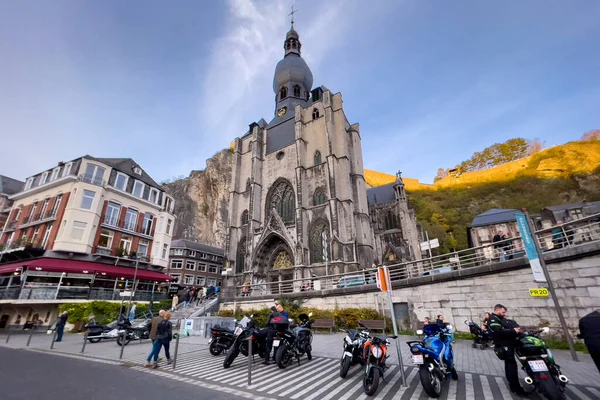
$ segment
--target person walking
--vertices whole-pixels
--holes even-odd
[[[136,304],[133,304],[130,310],[129,315],[129,320],[132,321],[135,319],[135,314],[137,306]]]
[[[176,308],[179,303],[179,298],[177,294],[174,294],[173,298],[172,299],[172,306],[171,311],[175,311]]]
[[[505,376],[509,383],[510,391],[520,396],[527,396],[529,393],[524,390],[520,383],[518,375],[518,366],[515,357],[515,348],[517,345],[519,335],[522,328],[516,327],[505,318],[507,313],[507,308],[501,304],[496,304],[492,313],[489,326],[492,332],[492,336],[495,345],[494,350],[497,357],[505,363]]]
[[[170,355],[170,343],[173,337],[172,328],[172,322],[170,321],[171,315],[170,313],[166,313],[163,320],[158,324],[157,334],[156,338],[160,345],[158,352],[160,353],[161,346],[165,348],[165,355],[167,360],[167,364],[171,365],[172,361]]]
[[[191,295],[189,290],[188,290],[184,293],[183,297],[184,307],[188,307],[190,301]]]
[[[152,343],[152,347],[151,354],[148,358],[147,364],[148,363],[149,363],[154,350],[154,345],[157,339],[157,331],[159,323],[164,319],[164,314],[165,316],[166,311],[161,309],[156,317],[153,318],[150,323],[150,330],[149,337]]]
[[[61,342],[63,337],[64,329],[68,319],[68,315],[67,311],[64,311],[59,317],[57,321],[56,330],[56,338],[55,342]]]
[[[600,311],[597,310],[586,315],[579,320],[579,329],[580,333],[576,337],[583,339],[591,357],[600,373]]]

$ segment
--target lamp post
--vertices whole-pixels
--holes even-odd
[[[136,280],[138,268],[139,261],[136,257],[135,269],[134,274],[131,291],[130,292],[129,301],[126,315],[129,315],[129,313],[131,309],[131,305],[135,287],[136,287]]]

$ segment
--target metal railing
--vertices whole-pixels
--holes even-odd
[[[117,290],[99,287],[79,286],[59,286],[55,284],[48,284],[50,285],[38,286],[25,285],[22,289],[21,286],[0,287],[0,300],[14,300],[18,299],[27,300],[45,300],[68,299],[91,300],[122,300],[120,294],[122,290]],[[168,299],[169,297],[168,293],[153,291],[148,291],[136,290],[133,297],[133,301],[158,301]]]
[[[392,282],[407,281],[411,279],[446,273],[463,269],[492,264],[525,257],[525,252],[521,236],[519,236],[476,247],[423,259],[396,264],[388,266]],[[287,294],[297,292],[319,290],[331,290],[368,285],[376,283],[375,269],[371,268],[357,271],[309,278],[252,283],[244,283],[236,287],[236,297],[244,298]],[[590,216],[534,232],[540,240],[541,247],[544,252],[554,251],[567,247],[596,241],[600,241],[600,214]]]

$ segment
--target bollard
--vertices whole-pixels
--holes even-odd
[[[175,370],[176,366],[177,356],[178,352],[178,348],[180,335],[181,323],[181,319],[178,324],[176,341],[175,346],[175,348],[173,360],[173,370]]]
[[[84,334],[83,345],[81,351],[82,355],[84,353],[87,341],[88,334],[87,330]]]
[[[121,335],[121,347],[119,359],[121,360],[122,359],[125,345],[126,332],[123,332]]]
[[[30,330],[30,332],[26,346],[27,347],[29,347],[32,337],[35,324]]]
[[[252,385],[251,384],[251,372],[253,356],[253,351],[252,347],[253,341],[253,336],[248,337],[248,386]]]
[[[6,343],[8,343],[11,335],[11,326],[9,325],[7,329],[7,334]]]
[[[54,348],[54,344],[56,339],[57,333],[57,332],[55,328],[53,335],[53,337],[51,343],[50,349],[53,349]]]

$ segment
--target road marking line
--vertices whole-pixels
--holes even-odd
[[[290,369],[289,371],[282,373],[275,373],[275,376],[269,378],[263,381],[258,384],[252,384],[251,389],[255,390],[260,391],[272,386],[274,381],[284,381],[282,380],[298,375],[296,374],[307,372],[301,365],[300,367]],[[311,370],[317,366],[326,365],[323,361],[325,361],[324,358],[310,364]],[[244,383],[237,386],[248,388],[247,382]],[[276,385],[279,382],[275,382]]]
[[[580,398],[580,400],[591,400],[591,399],[575,387],[570,385],[569,390],[572,392]]]
[[[465,395],[467,399],[475,399],[474,394],[473,377],[470,373],[466,373],[465,376]]]
[[[408,389],[412,387],[414,382],[419,386],[418,368],[412,368],[412,370],[408,376],[407,377],[406,381],[408,382],[407,387],[405,387],[401,386],[398,391],[394,394],[393,399],[398,400],[399,400]]]
[[[328,376],[331,376],[331,373],[335,370],[336,366],[329,365],[329,363],[325,363],[317,369],[311,369],[311,374],[314,378],[319,376],[318,372],[323,371],[320,373]],[[306,377],[302,375],[291,381],[286,381],[286,386],[294,384],[298,382],[306,379]],[[292,387],[284,392],[277,395],[283,397],[284,397],[298,389],[296,387]],[[268,394],[273,394],[281,390],[281,388],[277,388],[268,392]]]
[[[291,399],[296,399],[307,393],[311,391],[320,385],[333,378],[330,376],[326,376],[326,377],[319,380],[315,382],[311,385],[307,387],[303,390],[291,396]],[[334,382],[336,382],[335,378],[334,377]]]
[[[410,400],[418,400],[423,392],[423,388],[422,385],[418,385],[417,387],[410,398]]]
[[[501,377],[495,377],[495,380],[500,390],[500,392],[504,400],[510,400],[513,398],[503,378]]]
[[[483,397],[487,400],[494,400],[493,397],[494,397],[491,391],[491,388],[488,379],[488,377],[484,375],[479,375],[479,379],[481,383],[483,392]]]
[[[457,395],[458,383],[457,381],[451,380],[449,383],[448,391],[446,400],[455,400]]]
[[[388,377],[386,385],[381,389],[380,389],[375,398],[375,400],[379,400],[383,398],[392,388],[396,382],[399,378],[400,374],[400,368],[398,367],[399,368],[394,367],[394,368],[388,375]],[[363,393],[363,395],[359,397],[365,399],[367,398],[366,394]],[[393,371],[393,375],[391,375],[392,373]]]
[[[252,380],[253,380],[261,376],[263,376],[269,373],[272,373],[272,367],[271,369],[269,365],[264,365],[257,367],[257,369],[252,369]],[[233,379],[228,378],[221,381],[222,384],[228,384],[233,382],[237,380],[237,378]]]
[[[586,389],[592,393],[596,396],[597,396],[598,399],[600,399],[600,391],[592,387],[586,387]]]
[[[339,380],[335,379],[334,380],[323,387],[309,397],[307,397],[303,400],[311,400],[327,390],[332,386],[339,383]],[[359,374],[362,372],[362,368],[357,368],[359,369],[354,369],[349,371],[349,372],[345,380],[351,382],[357,375],[357,371]],[[297,398],[300,396],[294,396],[296,397],[291,397],[293,398]]]

